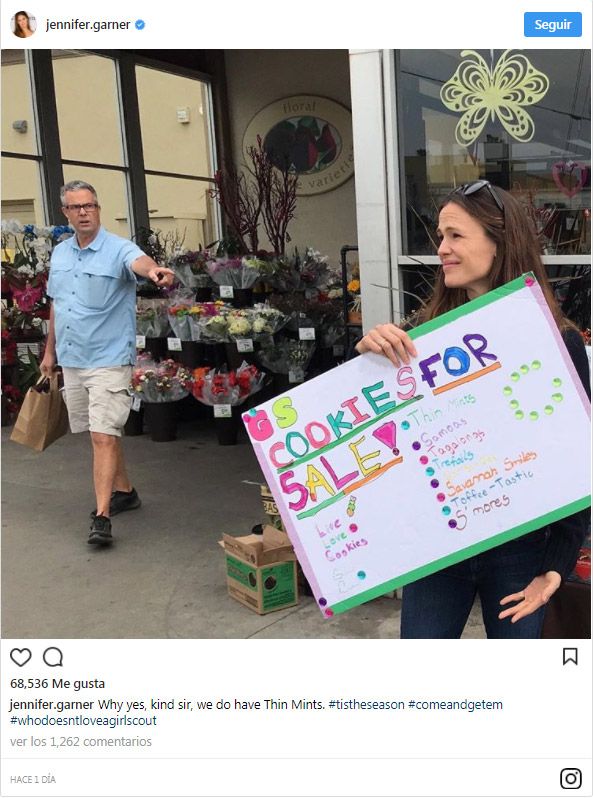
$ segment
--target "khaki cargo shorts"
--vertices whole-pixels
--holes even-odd
[[[64,397],[67,407],[71,432],[76,433],[88,431],[120,436],[130,411],[132,398],[128,393],[132,372],[132,365],[84,369],[63,367],[64,385]]]

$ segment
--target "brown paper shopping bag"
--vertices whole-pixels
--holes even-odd
[[[50,377],[41,377],[37,384],[29,389],[25,397],[11,436],[11,440],[31,448],[37,451],[42,451],[68,431],[68,419],[66,407],[58,385],[58,374],[54,374]]]

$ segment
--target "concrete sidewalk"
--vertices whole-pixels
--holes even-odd
[[[236,446],[218,446],[211,421],[201,419],[180,424],[176,442],[154,444],[147,435],[126,438],[124,444],[131,477],[143,501],[141,509],[116,516],[112,525],[116,541],[111,549],[97,549],[87,544],[88,516],[95,503],[91,480],[91,463],[89,435],[67,435],[40,455],[9,441],[10,428],[3,428],[2,521],[2,633],[5,638],[391,638],[399,637],[400,601],[392,598],[377,599],[328,621],[323,619],[312,597],[304,596],[296,607],[259,617],[227,595],[224,556],[218,542],[223,532],[248,534],[254,524],[265,521],[258,486],[264,479],[244,431]],[[479,609],[475,606],[463,637],[485,637]]]

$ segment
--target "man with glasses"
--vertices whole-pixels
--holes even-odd
[[[57,246],[52,255],[47,292],[52,301],[45,354],[41,364],[41,372],[48,377],[58,362],[63,369],[65,396],[72,433],[90,431],[93,451],[93,475],[97,509],[91,514],[91,526],[88,543],[103,547],[112,544],[111,517],[116,513],[137,508],[141,502],[127,475],[120,438],[132,404],[128,391],[136,350],[136,275],[152,280],[158,286],[170,286],[174,275],[172,270],[160,266],[133,243],[106,231],[100,223],[100,207],[95,189],[84,181],[71,181],[61,189],[62,210],[76,234]]]

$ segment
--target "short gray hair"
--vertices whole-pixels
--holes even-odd
[[[88,190],[94,195],[95,201],[98,201],[97,193],[94,187],[90,184],[84,181],[78,180],[74,180],[65,184],[60,191],[60,198],[62,206],[65,206],[66,202],[66,193],[71,191]]]

